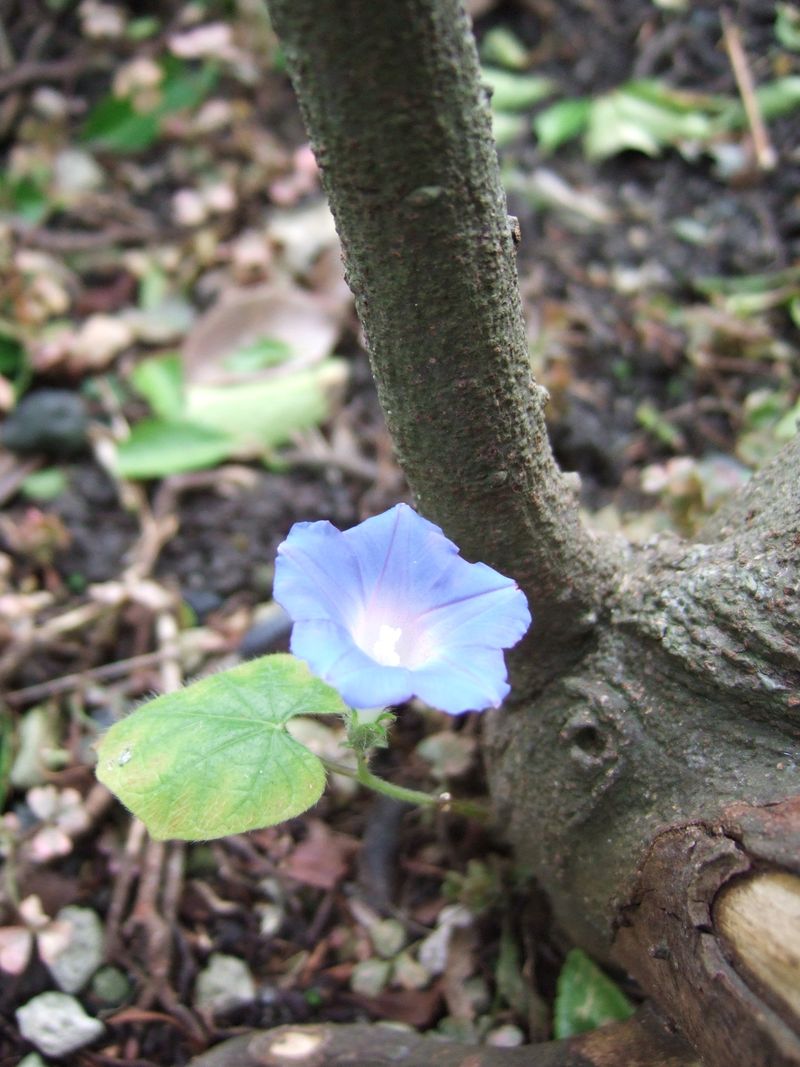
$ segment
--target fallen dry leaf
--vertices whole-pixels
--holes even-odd
[[[353,999],[362,1006],[372,1015],[382,1021],[401,1022],[414,1027],[427,1028],[432,1024],[439,1013],[442,1000],[442,991],[438,984],[428,990],[386,991],[375,997],[366,997],[353,995]]]
[[[225,369],[224,359],[244,347],[266,340],[284,343],[291,352],[290,362],[293,369],[310,366],[331,355],[341,330],[340,315],[330,308],[325,300],[301,289],[287,286],[264,285],[259,287],[226,290],[212,308],[198,319],[186,337],[182,353],[187,384],[227,384],[244,379],[242,375]],[[276,368],[263,368],[244,377],[248,378],[268,376],[285,371],[286,363]]]
[[[358,842],[349,836],[332,831],[319,819],[307,819],[308,837],[297,846],[282,866],[282,871],[290,877],[306,885],[325,890],[333,889],[347,874],[350,858],[359,848]]]

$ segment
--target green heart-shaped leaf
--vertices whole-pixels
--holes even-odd
[[[311,675],[306,665],[291,655],[266,656],[203,679],[179,691],[156,698],[113,726],[98,744],[97,776],[146,826],[154,838],[209,839],[275,824],[300,814],[317,802],[325,787],[325,771],[321,761],[287,732],[286,723],[294,716],[304,714],[343,714],[348,710],[335,690]]]

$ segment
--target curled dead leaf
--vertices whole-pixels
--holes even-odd
[[[186,384],[220,385],[278,373],[289,363],[293,369],[310,366],[322,360],[333,351],[341,330],[341,316],[323,299],[303,290],[286,286],[265,285],[251,288],[227,290],[213,307],[198,319],[186,338],[182,352]],[[241,350],[265,341],[282,343],[287,349],[287,361],[278,368],[262,367],[248,374],[226,368],[226,360]]]

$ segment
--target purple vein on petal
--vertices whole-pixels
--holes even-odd
[[[466,666],[460,661],[456,661],[448,656],[441,656],[439,662],[447,664],[454,670],[473,680],[480,689],[485,688],[485,679],[482,675],[474,673],[470,667]],[[461,646],[460,651],[465,652],[470,646]],[[435,669],[437,663],[433,662],[430,666]]]
[[[416,615],[416,619],[420,620],[433,613],[466,602],[491,595],[495,593],[509,588],[509,585],[503,585],[490,589],[486,589],[465,596],[452,598],[433,605]]]
[[[368,613],[372,611],[387,570],[396,537],[401,515],[401,511],[398,505],[395,512],[394,520],[389,541],[386,547],[383,561],[380,572],[373,587],[366,609]]]

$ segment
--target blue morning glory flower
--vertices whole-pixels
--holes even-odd
[[[311,670],[339,691],[349,705],[363,708],[398,704],[416,696],[432,706],[453,714],[500,705],[509,690],[503,650],[517,643],[532,623],[526,599],[516,583],[483,563],[467,563],[442,530],[402,503],[343,533],[326,521],[296,523],[278,550],[273,595],[294,620],[290,650],[309,664]]]

